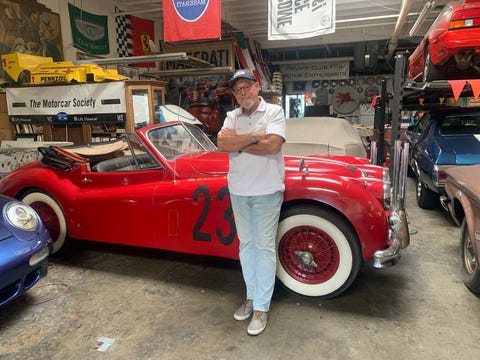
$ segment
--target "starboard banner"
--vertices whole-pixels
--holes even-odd
[[[170,42],[190,40],[209,39],[219,39],[221,36],[221,0],[163,0],[164,29],[163,37],[165,42]]]
[[[110,82],[108,83],[78,84],[70,85],[6,88],[6,95],[9,118],[12,123],[21,122],[35,123],[39,124],[52,123],[93,122],[126,122],[126,110],[124,82]]]
[[[333,33],[335,32],[336,11],[335,0],[268,0],[268,40],[275,40],[300,39]]]

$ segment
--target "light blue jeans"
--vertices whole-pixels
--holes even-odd
[[[259,311],[269,311],[270,304],[275,284],[276,268],[276,249],[275,242],[281,206],[283,201],[283,191],[272,194],[259,196],[244,196],[230,195],[238,236],[240,241],[239,254],[242,271],[246,287],[246,296],[253,301],[253,309]]]

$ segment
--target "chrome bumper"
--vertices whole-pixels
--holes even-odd
[[[373,257],[373,267],[380,268],[390,267],[396,264],[401,257],[400,250],[407,247],[410,242],[410,237],[407,216],[405,210],[406,182],[406,178],[408,162],[409,144],[405,142],[402,147],[402,142],[398,140],[395,142],[394,155],[394,162],[393,166],[394,172],[393,178],[392,211],[388,218],[389,225],[388,242],[388,248],[376,251]]]
[[[401,210],[392,212],[389,218],[390,227],[389,232],[389,247],[383,250],[379,250],[374,253],[373,260],[373,266],[376,268],[383,268],[390,267],[396,264],[401,257],[400,250],[407,247],[410,242],[410,238],[408,226],[408,222],[405,211]]]

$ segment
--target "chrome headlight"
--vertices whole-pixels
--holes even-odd
[[[390,172],[388,168],[384,167],[383,170],[383,190],[384,208],[388,209],[389,208],[392,201],[392,189],[390,176]]]
[[[17,201],[13,201],[5,204],[3,211],[3,215],[10,225],[19,229],[27,231],[32,231],[36,229],[39,223],[39,219],[37,214],[34,209],[27,205]]]

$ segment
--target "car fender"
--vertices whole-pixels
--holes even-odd
[[[0,193],[19,199],[31,190],[41,191],[47,193],[58,202],[64,213],[66,218],[70,220],[74,218],[71,214],[73,210],[73,204],[75,200],[78,188],[72,180],[71,174],[68,178],[60,176],[64,173],[46,167],[32,166],[23,167],[20,172],[15,171],[5,176],[0,184]],[[78,172],[80,177],[81,173],[79,170],[73,170]],[[61,187],[62,191],[58,191]]]
[[[330,208],[334,211],[344,216],[349,222],[357,234],[362,248],[362,255],[365,261],[371,259],[375,251],[385,247],[388,233],[388,226],[386,213],[383,207],[375,197],[357,182],[340,177],[330,176],[307,176],[300,179],[298,177],[285,179],[286,189],[284,196],[284,207],[296,205],[302,202]],[[369,220],[370,227],[365,227],[365,219]],[[301,182],[301,186],[298,186],[298,182]]]

